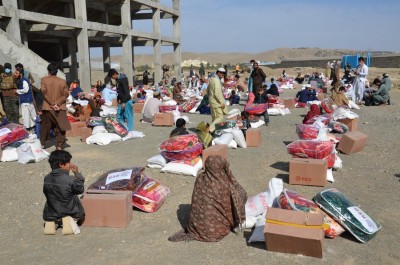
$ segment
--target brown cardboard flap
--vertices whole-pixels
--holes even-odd
[[[133,192],[131,191],[127,191],[123,190],[125,191],[113,190],[100,190],[91,189],[87,190],[84,194],[117,194],[119,195],[130,194]]]

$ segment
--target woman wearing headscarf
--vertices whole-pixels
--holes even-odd
[[[319,106],[316,104],[312,104],[310,108],[310,109],[307,114],[304,118],[303,120],[303,124],[307,124],[308,121],[316,116],[320,115],[321,114],[320,111]]]
[[[197,108],[196,111],[199,111],[201,115],[202,114],[209,115],[211,114],[211,110],[209,104],[209,99],[208,94],[204,94],[203,98],[200,104]]]
[[[203,145],[203,149],[205,149],[210,146],[213,138],[209,132],[210,130],[210,125],[207,123],[203,121],[199,123],[196,128],[197,132],[197,135],[200,141]]]
[[[229,164],[225,159],[220,156],[213,155],[208,157],[205,163],[205,171],[198,176],[195,183],[192,198],[192,207],[189,216],[188,224],[186,228],[181,230],[167,239],[173,242],[181,241],[196,240],[206,242],[215,242],[219,241],[240,225],[245,219],[245,205],[247,198],[246,192],[233,176],[229,168]]]

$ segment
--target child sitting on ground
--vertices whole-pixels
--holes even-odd
[[[231,106],[235,104],[239,104],[240,102],[240,98],[233,89],[231,92],[231,95],[229,99],[230,103]]]
[[[246,130],[249,128],[251,128],[251,126],[249,118],[250,116],[248,111],[242,111],[241,114],[241,121],[243,125],[244,126],[240,128],[242,131],[244,136],[246,137]]]
[[[178,118],[176,122],[176,128],[170,133],[170,137],[172,137],[181,135],[185,135],[189,134],[185,127],[186,123],[185,119],[181,118]]]
[[[44,233],[48,235],[56,233],[56,222],[59,226],[62,221],[62,234],[64,235],[81,233],[76,223],[83,220],[85,213],[80,201],[77,195],[84,193],[84,177],[80,174],[77,166],[71,163],[72,156],[69,152],[62,150],[56,150],[51,153],[48,161],[52,170],[44,179],[43,192],[46,198],[46,201],[43,212],[43,217],[45,224]],[[70,169],[74,174],[76,176],[69,176]]]

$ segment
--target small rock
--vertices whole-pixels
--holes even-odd
[[[362,123],[367,125],[368,123],[369,122],[364,122]]]
[[[28,175],[32,175],[33,173],[33,171],[28,171],[27,173]]]

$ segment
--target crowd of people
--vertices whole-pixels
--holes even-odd
[[[267,76],[255,60],[251,60],[251,68],[250,75],[246,83],[240,80],[239,69],[235,68],[236,73],[234,77],[228,77],[227,69],[222,67],[207,75],[203,65],[199,70],[198,75],[192,67],[186,80],[177,80],[175,76],[169,81],[168,69],[163,67],[163,80],[150,89],[148,85],[148,72],[143,73],[143,83],[129,86],[128,77],[114,69],[110,69],[103,82],[98,81],[90,95],[81,88],[78,80],[73,80],[68,88],[65,80],[57,77],[58,67],[54,64],[47,65],[48,75],[41,79],[40,90],[34,94],[32,85],[34,81],[31,74],[20,64],[15,65],[13,73],[10,63],[3,64],[5,71],[1,75],[0,86],[1,90],[0,113],[3,122],[19,123],[20,109],[22,117],[22,123],[27,130],[33,130],[39,117],[41,122],[40,143],[45,149],[50,132],[54,131],[56,138],[56,150],[50,154],[51,173],[45,177],[43,191],[46,197],[46,202],[43,214],[46,234],[54,234],[58,224],[63,226],[63,234],[77,233],[76,224],[84,217],[84,211],[77,196],[84,191],[84,179],[77,166],[71,163],[72,156],[64,150],[66,138],[66,131],[71,129],[69,116],[76,120],[85,121],[88,117],[101,115],[102,106],[107,102],[117,101],[117,120],[130,131],[134,130],[133,105],[140,102],[145,103],[142,121],[152,123],[155,114],[159,112],[164,98],[175,100],[178,105],[185,104],[188,100],[184,92],[191,91],[193,96],[202,100],[197,108],[198,113],[211,115],[211,122],[202,121],[196,127],[198,138],[205,149],[211,145],[216,125],[224,121],[228,111],[228,105],[238,105],[242,99],[240,95],[246,95],[247,100],[240,117],[244,136],[252,121],[264,118],[265,125],[269,124],[268,108],[256,115],[250,115],[246,109],[253,105],[268,105],[270,99],[280,95],[279,83],[273,78],[266,82]],[[230,232],[236,230],[244,220],[244,207],[247,197],[246,192],[235,179],[226,160],[218,156],[210,156],[205,162],[205,171],[197,177],[193,192],[191,209],[187,226],[169,238],[170,241],[195,240],[211,242],[219,241]],[[344,77],[340,78],[340,61],[327,65],[325,76],[317,72],[303,77],[299,72],[295,80],[299,84],[306,83],[296,96],[299,103],[317,100],[317,89],[327,88],[327,82],[331,83],[331,98],[337,106],[350,106],[345,84],[352,75],[354,93],[353,100],[360,104],[371,105],[390,104],[391,79],[384,73],[382,79],[376,78],[369,88],[367,80],[368,68],[363,57],[359,57],[359,64],[355,70],[349,69],[346,64]],[[176,128],[170,133],[170,137],[188,134],[185,119],[180,118],[175,121]],[[319,107],[312,105],[303,122],[319,114]],[[68,97],[73,97],[72,109],[67,108]],[[226,95],[228,81],[235,84]],[[288,78],[285,69],[279,79]],[[80,99],[88,102],[86,108],[80,104]],[[152,90],[152,97],[147,97],[146,89]],[[75,174],[69,177],[70,170]],[[73,187],[64,189],[63,186]]]

